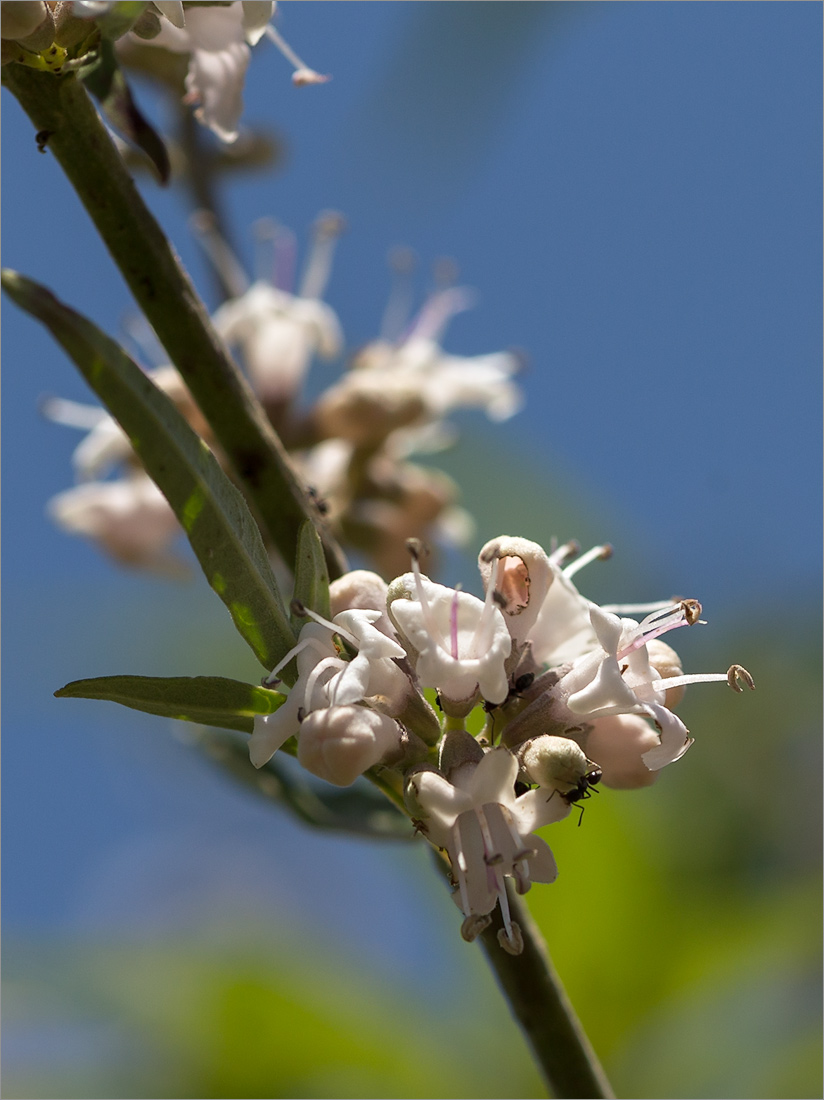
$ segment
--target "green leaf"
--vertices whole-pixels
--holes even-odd
[[[304,822],[316,828],[381,839],[412,840],[415,834],[410,818],[364,779],[351,787],[342,789],[308,778],[282,758],[283,749],[258,770],[250,762],[246,744],[230,734],[202,728],[195,736],[195,742],[210,757],[237,779],[263,797],[289,809]]]
[[[296,643],[259,530],[243,497],[227,477],[206,444],[193,431],[175,407],[123,350],[88,320],[64,305],[46,288],[14,272],[3,271],[2,284],[13,300],[47,327],[124,430],[147,471],[165,495],[183,527],[207,579],[229,610],[236,627],[267,671],[273,667]]]
[[[311,522],[305,520],[299,531],[295,568],[294,598],[305,606],[325,618],[330,619],[329,578],[323,545],[317,530]],[[306,620],[292,613],[291,618],[293,628],[298,632]]]
[[[165,185],[169,181],[170,171],[169,157],[163,141],[137,107],[118,62],[113,41],[104,37],[100,42],[90,62],[78,71],[78,76],[97,99],[104,114],[111,125],[124,137],[140,148],[149,158],[157,171],[160,182]]]
[[[253,729],[255,715],[266,715],[275,712],[287,697],[273,690],[222,677],[180,677],[164,678],[120,675],[74,681],[54,693],[57,698],[78,698],[110,701],[155,715],[250,733]]]

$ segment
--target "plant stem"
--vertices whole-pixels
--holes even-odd
[[[524,945],[523,953],[515,957],[503,950],[498,940],[498,932],[504,926],[499,907],[493,912],[493,922],[479,937],[503,993],[510,1005],[511,1011],[523,1030],[552,1093],[558,1098],[614,1098],[614,1093],[553,966],[545,942],[525,903],[514,891],[507,880],[506,885],[511,917],[520,927]]]
[[[524,901],[517,895],[507,879],[506,886],[511,918],[519,925],[523,942],[523,952],[519,955],[508,954],[499,943],[498,934],[504,927],[499,905],[492,913],[492,922],[478,937],[513,1015],[525,1034],[551,1095],[570,1100],[610,1100],[615,1095],[553,966],[545,942]],[[451,874],[447,859],[436,853],[435,861],[441,874],[451,882]]]
[[[321,533],[331,578],[338,577],[345,568],[344,558],[300,484],[281,443],[266,418],[265,413],[212,326],[205,307],[160,226],[144,202],[81,82],[72,74],[56,76],[12,63],[3,67],[3,83],[12,91],[71,182],[137,301],[188,386],[249,497],[265,535],[290,569],[294,561],[300,524],[308,518]]]

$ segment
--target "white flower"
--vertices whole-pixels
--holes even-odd
[[[510,633],[516,642],[521,643],[529,636],[540,611],[553,577],[549,558],[538,544],[519,537],[500,536],[485,544],[479,555],[479,567],[486,591],[490,586],[494,564],[498,564],[495,585]]]
[[[510,653],[512,641],[504,619],[493,598],[494,580],[484,602],[467,593],[435,583],[423,576],[413,554],[413,572],[396,579],[389,588],[389,614],[414,652],[415,669],[422,686],[437,689],[443,700],[461,701],[473,698],[478,688],[486,701],[502,703],[509,691],[505,662]]]
[[[570,565],[562,569],[562,562],[578,550],[577,544],[571,543],[563,546],[549,556],[552,578],[536,619],[529,632],[533,658],[539,666],[550,668],[567,663],[596,648],[598,641],[590,619],[590,611],[595,605],[579,593],[571,577],[593,560],[607,558],[611,553],[611,547],[604,545],[594,547],[582,555]]]
[[[163,21],[159,35],[144,44],[190,55],[185,85],[187,102],[200,104],[195,110],[196,117],[222,140],[230,144],[237,139],[239,122],[243,108],[243,88],[251,54],[246,39],[241,2],[235,2],[228,5],[214,4],[186,9],[184,26]]]
[[[327,80],[306,66],[269,23],[276,6],[274,2],[236,1],[228,4],[210,3],[183,8],[182,3],[162,2],[156,5],[164,17],[159,34],[142,44],[166,48],[172,52],[189,54],[189,66],[185,82],[187,102],[199,104],[195,112],[197,118],[226,143],[236,141],[243,107],[242,94],[252,47],[266,34],[294,66],[293,83],[298,84],[321,83]]]
[[[659,743],[643,752],[641,758],[648,769],[655,771],[680,758],[692,744],[687,728],[666,706],[667,692],[690,683],[725,681],[736,687],[736,665],[726,674],[662,676],[650,659],[648,645],[666,631],[697,622],[701,608],[697,601],[683,601],[657,610],[640,622],[630,619],[622,619],[593,605],[589,616],[598,639],[598,648],[574,661],[570,671],[560,679],[559,687],[566,696],[566,704],[573,713],[591,719],[622,714],[648,715],[657,726]],[[670,665],[672,652],[668,646],[661,658]],[[747,673],[745,679],[752,684]]]
[[[130,477],[109,482],[88,482],[65,491],[52,498],[47,505],[48,514],[66,531],[91,538],[114,559],[122,564],[169,574],[186,573],[185,565],[168,549],[180,532],[178,521],[169,503],[151,479],[146,474],[138,473]]]
[[[317,352],[323,358],[332,359],[342,350],[343,338],[338,319],[331,307],[321,301],[301,298],[259,280],[251,286],[242,297],[230,301],[219,307],[213,318],[216,329],[230,344],[241,344],[253,387],[263,400],[282,400],[291,398],[299,389],[313,354]]]
[[[480,920],[500,902],[505,929],[502,945],[517,953],[519,935],[511,921],[503,878],[512,876],[518,893],[524,894],[534,882],[553,882],[557,875],[557,865],[545,841],[532,833],[536,828],[567,816],[571,806],[561,798],[547,800],[545,793],[536,789],[516,797],[514,787],[519,765],[508,749],[497,748],[488,752],[478,763],[466,763],[456,769],[451,782],[436,770],[414,773],[409,781],[414,805],[420,808],[423,830],[432,844],[447,850],[458,887],[454,897],[465,917],[461,933],[470,940],[489,922]]]
[[[58,398],[50,398],[42,404],[42,413],[52,421],[88,431],[72,455],[72,463],[77,479],[84,481],[109,474],[114,467],[123,463],[136,463],[137,459],[129,438],[115,420],[103,408]],[[173,366],[165,366],[146,372],[154,384],[171,399],[190,425],[202,438],[210,439],[211,432],[179,372]]]
[[[250,758],[255,767],[261,767],[288,738],[299,734],[302,722],[315,711],[331,707],[349,707],[375,695],[390,697],[408,691],[408,680],[392,659],[406,656],[403,648],[373,625],[381,618],[381,612],[361,609],[340,612],[330,623],[315,615],[301,630],[298,642],[266,679],[273,683],[278,673],[293,657],[297,658],[298,677],[285,702],[274,714],[256,717],[249,746]],[[357,651],[352,660],[345,660],[333,639],[336,633]],[[342,729],[338,723],[323,729],[323,739],[328,741],[330,729]],[[328,743],[320,756],[331,756]],[[371,720],[361,719],[372,729]],[[317,759],[317,753],[309,753],[310,758]]]
[[[281,402],[290,400],[297,395],[313,355],[332,360],[343,348],[343,334],[336,313],[321,299],[330,271],[334,243],[342,230],[343,222],[339,215],[327,214],[317,219],[312,249],[297,293],[262,278],[218,308],[213,317],[214,328],[232,345],[239,345],[242,349],[253,387],[263,401]],[[284,241],[286,233],[274,234],[275,247],[282,253],[292,243]],[[292,276],[280,270],[275,277],[284,282]],[[282,268],[286,265],[276,262],[274,266]]]

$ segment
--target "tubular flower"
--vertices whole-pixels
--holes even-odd
[[[504,925],[499,937],[502,947],[516,955],[523,949],[518,927],[511,919],[503,878],[513,877],[518,894],[526,893],[533,882],[553,882],[557,876],[557,866],[547,843],[533,833],[536,828],[567,816],[571,806],[561,798],[547,800],[544,792],[531,791],[516,797],[517,760],[506,748],[495,748],[486,753],[478,762],[466,762],[453,771],[451,779],[436,771],[425,770],[414,773],[408,781],[408,798],[420,817],[420,828],[430,842],[448,853],[457,888],[454,897],[465,918],[462,927],[463,938],[471,940],[490,923],[487,915],[500,903]]]
[[[297,294],[291,291],[292,272],[287,270],[291,263],[292,237],[284,232],[272,231],[276,252],[272,278],[260,278],[243,290],[239,285],[237,296],[220,306],[212,318],[215,327],[228,343],[242,348],[252,384],[264,404],[286,402],[297,396],[314,353],[331,360],[342,351],[343,335],[336,313],[321,299],[330,271],[334,243],[342,230],[343,222],[338,215],[324,214],[316,222],[313,248]]]
[[[685,726],[665,705],[667,692],[691,683],[729,680],[729,674],[713,674],[662,676],[651,661],[647,645],[667,631],[697,622],[701,609],[697,601],[683,601],[653,612],[640,622],[630,619],[622,619],[593,605],[589,616],[598,639],[598,648],[576,660],[567,674],[560,679],[559,687],[566,697],[566,705],[575,714],[591,719],[623,714],[643,714],[652,719],[659,732],[659,744],[643,752],[641,759],[652,772],[680,758],[693,743]],[[667,646],[666,663],[670,661],[671,650]]]
[[[512,643],[504,619],[494,600],[494,580],[488,589],[485,601],[466,593],[437,584],[422,575],[413,554],[413,572],[396,579],[389,588],[389,613],[408,649],[421,685],[437,689],[443,702],[473,702],[478,690],[487,702],[502,703],[509,691],[505,665]]]
[[[328,79],[307,68],[270,24],[276,6],[275,2],[243,2],[239,0],[226,4],[210,3],[183,7],[182,3],[160,1],[156,6],[164,17],[159,32],[142,44],[189,55],[189,65],[185,82],[186,102],[196,104],[195,117],[226,143],[236,142],[243,105],[243,89],[251,55],[250,47],[256,44],[264,35],[271,39],[296,69],[292,79],[295,84],[321,83]]]
[[[330,623],[310,613],[312,620],[304,625],[297,644],[271,672],[266,682],[275,682],[278,674],[293,658],[297,659],[298,677],[284,704],[272,714],[256,718],[249,748],[251,760],[255,767],[262,767],[290,736],[298,736],[300,761],[317,775],[313,763],[322,768],[321,778],[346,786],[365,768],[358,769],[348,778],[357,762],[371,755],[364,745],[372,737],[372,748],[381,752],[366,767],[378,762],[386,749],[389,732],[399,745],[400,729],[391,718],[380,722],[360,714],[360,704],[369,697],[378,695],[397,699],[400,706],[409,682],[392,659],[405,656],[403,648],[373,625],[382,616],[378,610],[348,610],[339,613]],[[333,717],[315,718],[308,727],[314,747],[299,748],[303,735],[301,724],[314,713],[328,708],[342,712]],[[341,646],[334,642],[335,634],[357,652],[351,660],[343,659]],[[337,733],[342,743],[336,748],[331,747],[330,740]]]

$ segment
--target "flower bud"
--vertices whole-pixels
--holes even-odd
[[[349,705],[330,707],[312,712],[302,723],[298,739],[298,759],[302,766],[317,776],[337,786],[348,786],[367,770],[400,749],[400,728],[394,720],[365,706]]]
[[[44,1],[32,2],[28,0],[16,0],[12,3],[5,0],[0,6],[2,17],[2,38],[15,40],[34,52],[39,52],[51,45],[54,37],[54,21],[50,10]]]
[[[522,766],[532,781],[548,789],[554,789],[563,794],[576,789],[592,768],[591,763],[577,742],[568,738],[551,735],[544,735],[529,743],[521,753]]]
[[[642,754],[659,746],[659,737],[647,721],[639,715],[622,714],[596,718],[592,721],[586,742],[587,753],[598,763],[602,773],[602,782],[605,786],[617,789],[631,789],[652,785],[660,772],[650,770],[642,760]]]

